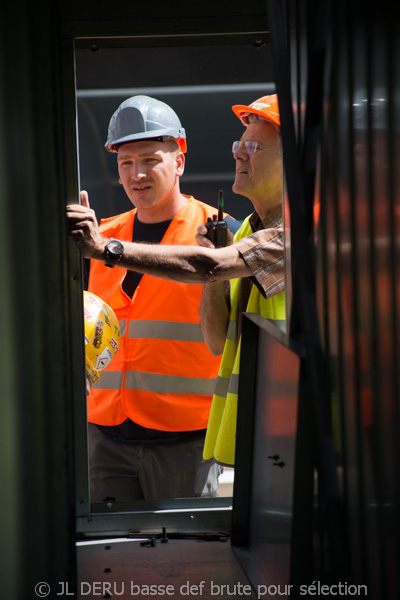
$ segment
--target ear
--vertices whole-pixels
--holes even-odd
[[[179,178],[180,177],[182,176],[184,172],[185,162],[185,156],[182,152],[178,152],[176,155],[175,161],[176,165],[176,174]]]
[[[118,181],[120,182],[118,183],[122,185],[122,182],[120,178],[119,179]]]

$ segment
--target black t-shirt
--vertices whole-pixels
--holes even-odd
[[[205,430],[179,432],[161,431],[144,427],[127,418],[121,425],[108,426],[96,425],[108,438],[116,442],[134,445],[145,445],[171,443],[205,436]],[[156,243],[160,243],[170,224],[171,220],[158,223],[144,223],[140,221],[136,214],[134,222],[133,235],[132,241],[137,242]],[[131,299],[143,275],[134,271],[128,271],[121,286],[125,292]],[[85,286],[87,285],[89,272],[90,263],[88,260],[85,266]]]

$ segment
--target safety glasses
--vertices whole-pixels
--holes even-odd
[[[234,155],[239,149],[242,144],[245,146],[247,154],[253,154],[258,150],[262,150],[266,147],[263,145],[253,141],[248,141],[244,142],[240,141],[234,141],[232,147],[232,151]]]

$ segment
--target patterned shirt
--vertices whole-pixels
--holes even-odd
[[[278,207],[262,221],[256,212],[252,214],[249,221],[254,233],[236,242],[235,245],[243,259],[253,274],[249,279],[256,285],[264,297],[268,298],[284,290],[285,286],[284,257],[284,238],[282,216],[282,207]]]

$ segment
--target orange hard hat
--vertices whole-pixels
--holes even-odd
[[[256,114],[270,121],[280,127],[280,119],[278,102],[278,98],[276,94],[264,96],[255,101],[248,106],[244,105],[236,105],[232,106],[232,110],[240,119],[245,126],[247,126],[248,122],[247,118],[250,113]]]

